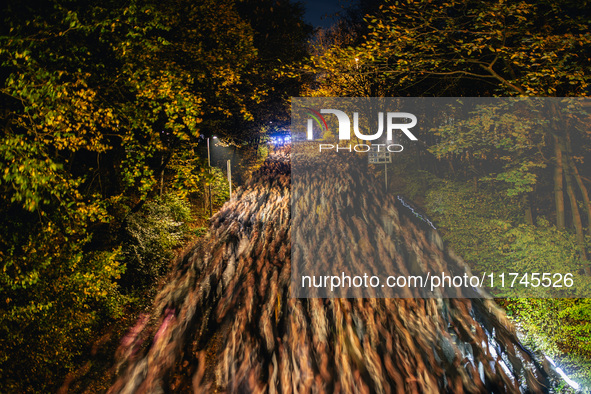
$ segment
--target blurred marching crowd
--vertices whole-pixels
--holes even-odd
[[[369,176],[352,163],[345,176],[336,175],[331,185],[311,178],[298,184],[292,195],[290,147],[275,151],[267,160],[210,221],[209,234],[178,261],[165,287],[161,289],[150,314],[142,315],[122,340],[116,356],[118,377],[110,393],[211,391],[288,393],[313,392],[375,392],[380,393],[459,392],[543,392],[549,390],[548,370],[520,345],[513,327],[491,299],[416,298],[411,292],[404,298],[294,298],[290,297],[292,232],[300,230],[297,253],[303,253],[311,264],[321,264],[323,253],[375,253],[375,264],[409,266],[404,260],[412,258],[420,269],[446,269],[460,265],[461,260],[448,251],[436,234],[416,224],[395,206],[395,196],[385,197],[381,205],[389,212],[387,225],[372,203],[352,195],[353,191],[372,186]],[[340,236],[313,231],[317,224],[340,207],[348,216],[335,218]],[[300,215],[298,223],[293,223],[290,210],[291,199],[310,215]],[[379,239],[379,247],[368,250],[373,238]],[[346,239],[356,240],[354,248],[343,243]],[[329,163],[322,166],[322,171],[331,171]]]

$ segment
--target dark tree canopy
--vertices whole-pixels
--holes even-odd
[[[50,390],[70,367],[101,322],[121,315],[125,301],[117,282],[126,269],[120,251],[120,232],[129,216],[168,185],[180,195],[189,194],[206,182],[213,182],[216,175],[202,170],[207,162],[197,156],[198,136],[216,134],[238,144],[257,140],[262,125],[285,109],[286,94],[297,94],[300,82],[280,77],[274,68],[304,57],[309,29],[301,20],[302,8],[289,2],[261,4],[258,10],[235,0],[211,1],[81,1],[75,0],[7,1],[0,6],[0,124],[3,138],[0,147],[0,215],[4,218],[0,226],[0,290],[3,296],[0,308],[0,377],[7,391],[20,391],[27,387]]]

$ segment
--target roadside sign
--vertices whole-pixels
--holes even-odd
[[[378,151],[378,146],[372,146],[372,150],[368,152],[368,156],[369,164],[383,164],[390,163],[392,162],[391,153],[386,151]]]

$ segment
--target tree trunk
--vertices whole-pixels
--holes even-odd
[[[577,168],[572,157],[569,157],[570,164],[573,175],[576,182],[583,197],[587,219],[587,233],[591,238],[591,203],[587,189],[584,184],[581,178]]]
[[[576,234],[577,243],[579,247],[579,253],[582,260],[586,261],[587,259],[586,251],[585,246],[585,240],[583,232],[582,223],[580,213],[578,207],[576,196],[573,189],[572,184],[572,175],[568,169],[565,174],[566,186],[567,194],[569,198],[571,209],[573,224],[575,228]],[[584,268],[586,276],[591,276],[591,271],[590,267],[586,264]],[[568,168],[567,162],[567,158],[563,156],[563,167]]]
[[[448,163],[453,176],[455,177],[455,171],[452,161],[452,159],[448,158],[447,159]]]
[[[569,170],[576,182],[583,198],[584,206],[587,219],[587,232],[590,237],[591,235],[591,202],[589,198],[589,194],[587,189],[582,180],[571,154],[572,150],[571,147],[570,134],[567,134],[567,151],[568,159],[567,163],[569,167]]]
[[[525,208],[525,220],[528,225],[534,225],[532,209],[531,205],[530,200],[527,194],[524,194],[522,198],[523,203]]]
[[[159,195],[161,198],[163,194],[164,184],[164,173],[165,169],[164,162],[164,155],[161,156],[161,161],[160,166],[161,164],[160,181],[160,186]]]
[[[562,152],[558,138],[559,137],[554,136],[555,154],[554,184],[554,192],[556,215],[556,224],[557,228],[561,229],[565,229],[565,221],[563,181],[562,154]]]

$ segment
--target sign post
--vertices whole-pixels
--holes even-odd
[[[229,186],[229,199],[233,198],[232,197],[232,189],[231,170],[231,160],[227,160],[227,175]]]
[[[385,167],[385,172],[384,170],[385,178],[385,189],[387,193],[388,187],[387,164],[392,162],[391,153],[386,151],[379,151],[379,146],[372,146],[372,150],[368,152],[368,158],[369,164],[379,164],[383,163]]]

